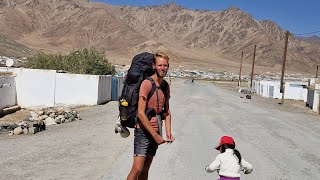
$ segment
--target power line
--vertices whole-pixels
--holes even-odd
[[[320,33],[320,31],[312,31],[314,32],[309,32],[297,34],[293,34],[296,35],[304,35],[313,34]]]

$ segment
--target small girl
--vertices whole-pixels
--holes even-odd
[[[235,143],[232,137],[227,136],[223,136],[220,141],[219,145],[215,148],[221,152],[212,163],[205,168],[205,170],[209,173],[217,171],[220,177],[221,178],[217,180],[240,180],[240,171],[244,171],[245,174],[249,174],[252,172],[253,168],[251,164],[244,160],[241,156],[239,151],[235,149]]]

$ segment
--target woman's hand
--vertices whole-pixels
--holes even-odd
[[[169,141],[171,143],[175,140],[171,133],[172,132],[166,132],[166,137],[168,142]]]

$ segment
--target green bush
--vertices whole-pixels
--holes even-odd
[[[85,49],[73,51],[67,55],[57,54],[51,54],[47,55],[43,53],[36,54],[33,58],[28,60],[26,64],[26,68],[41,69],[45,69],[62,70],[66,71],[70,73],[81,74],[106,75],[115,75],[115,68],[108,60],[105,56],[104,52],[100,52],[93,48],[87,49],[86,47]]]

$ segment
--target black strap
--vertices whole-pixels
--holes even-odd
[[[147,100],[149,100],[151,98],[155,91],[157,87],[156,86],[155,81],[150,77],[145,78],[150,81],[152,86],[151,89],[150,93],[148,95]]]
[[[158,89],[156,86],[155,81],[150,77],[145,78],[150,81],[152,85],[152,87],[150,93],[148,95],[148,101],[151,98],[154,93],[156,93],[157,99],[157,107],[159,110],[159,104]],[[162,91],[165,97],[165,104],[164,108],[166,108],[166,102],[168,87],[168,83],[164,80],[163,80],[160,86],[160,88]]]

